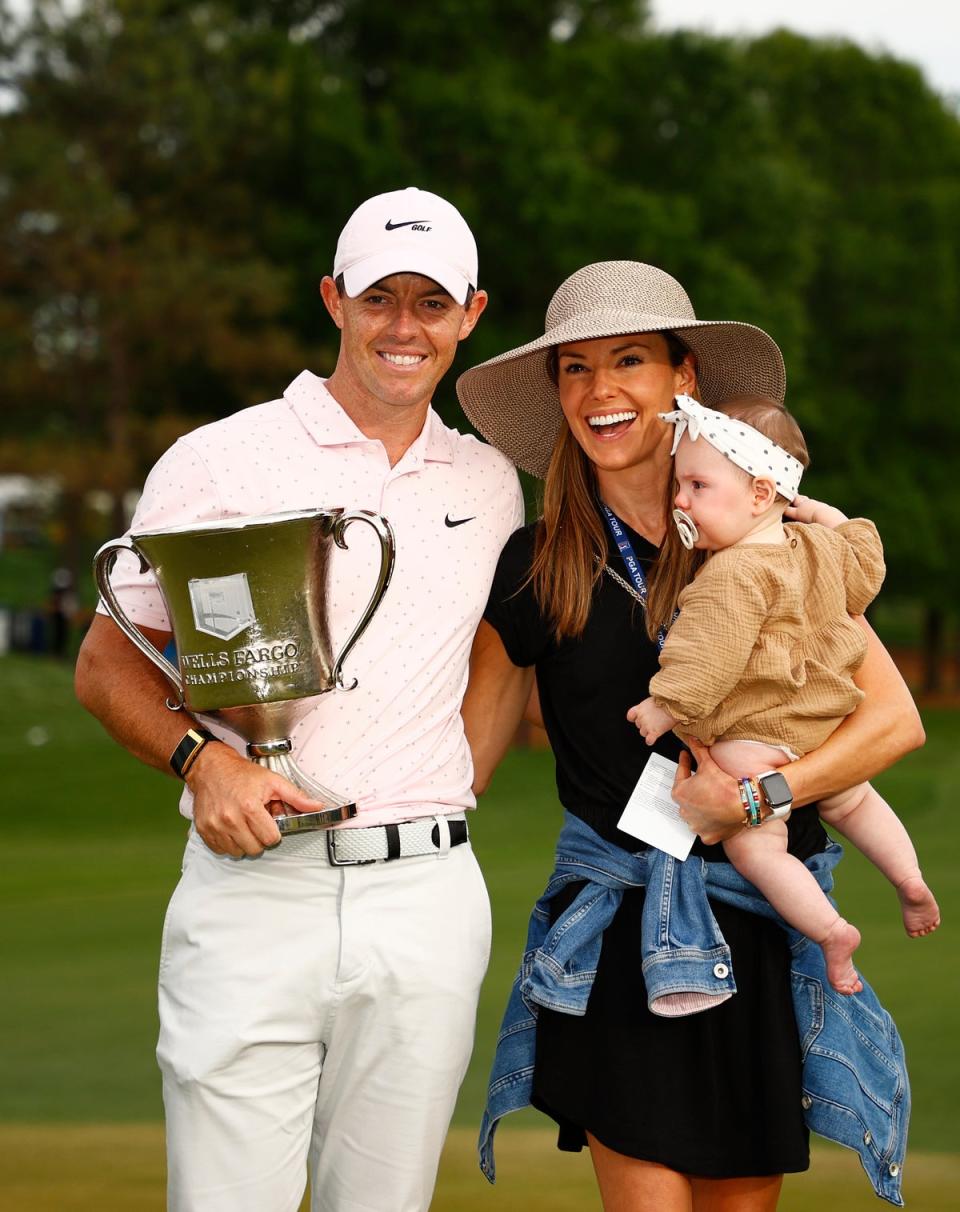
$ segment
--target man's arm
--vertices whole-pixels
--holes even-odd
[[[867,657],[855,676],[856,685],[865,692],[865,698],[820,747],[783,769],[794,796],[795,807],[809,804],[870,779],[925,742],[924,729],[910,692],[890,656],[865,619],[855,620],[864,629],[868,644]],[[673,793],[688,824],[708,843],[719,842],[737,833],[744,820],[736,780],[721,771],[705,748],[694,742],[691,747],[698,764],[695,777],[690,772],[689,758],[682,762]]]
[[[507,750],[521,720],[534,701],[534,669],[515,666],[510,659],[496,629],[481,619],[471,652],[469,681],[462,708],[466,736],[472,752],[474,767],[474,792],[479,795],[486,789],[497,765]]]
[[[196,723],[187,711],[172,712],[164,705],[173,690],[166,678],[123,634],[112,619],[97,614],[81,646],[75,674],[75,690],[80,703],[99,720],[109,734],[144,763],[172,775],[169,758],[189,727]],[[194,824],[210,849],[236,857],[258,854],[281,839],[268,805],[281,801],[300,811],[315,811],[324,806],[311,800],[285,778],[240,756],[229,744],[206,744],[188,771],[186,781],[194,797]],[[145,637],[161,651],[170,638],[168,632],[140,628]]]

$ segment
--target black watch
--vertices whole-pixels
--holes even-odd
[[[772,770],[756,776],[756,781],[760,789],[768,811],[762,820],[783,819],[790,814],[793,804],[793,797],[788,783],[782,772],[778,770]]]
[[[218,737],[204,727],[197,725],[186,732],[169,759],[169,763],[177,777],[184,779],[202,750],[208,743],[219,741]]]

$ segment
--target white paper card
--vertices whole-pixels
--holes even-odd
[[[654,752],[649,758],[637,784],[618,822],[618,828],[680,860],[686,860],[696,836],[679,814],[679,809],[671,794],[677,767],[676,763]]]

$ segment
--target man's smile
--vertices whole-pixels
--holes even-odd
[[[381,351],[377,351],[378,357],[392,365],[402,367],[417,366],[427,359],[425,354],[401,354]]]

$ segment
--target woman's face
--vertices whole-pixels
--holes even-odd
[[[567,343],[558,347],[558,386],[561,408],[574,437],[590,459],[601,470],[620,470],[639,464],[661,449],[668,459],[673,428],[659,420],[657,413],[671,410],[674,397],[681,393],[690,394],[695,388],[695,376],[690,355],[677,368],[671,364],[667,343],[661,333],[643,333]]]

